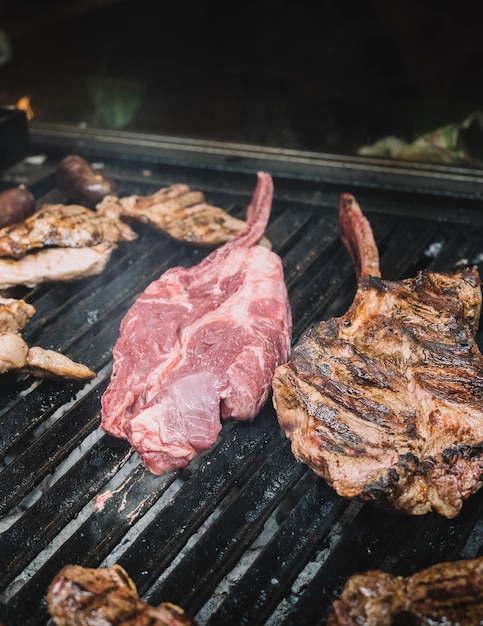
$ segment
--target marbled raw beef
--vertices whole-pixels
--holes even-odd
[[[197,266],[172,268],[147,287],[123,319],[118,340],[113,350],[114,366],[111,382],[102,398],[102,428],[114,436],[127,439],[139,454],[145,466],[156,475],[173,468],[186,466],[196,454],[211,447],[218,437],[222,424],[220,419],[252,420],[269,397],[274,369],[289,358],[291,343],[291,314],[280,256],[258,244],[263,236],[270,215],[274,184],[269,174],[260,172],[253,198],[247,210],[247,231],[211,253]]]

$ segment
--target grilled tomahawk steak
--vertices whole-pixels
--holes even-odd
[[[102,428],[114,436],[128,439],[139,454],[145,466],[156,475],[175,467],[185,467],[198,452],[211,448],[221,429],[220,414],[223,419],[251,420],[258,413],[269,395],[274,368],[289,359],[291,339],[291,315],[280,256],[258,243],[262,237],[270,214],[273,184],[269,174],[259,172],[257,185],[247,213],[247,228],[244,233],[214,251],[199,264],[190,268],[178,267],[170,269],[144,291],[123,319],[118,340],[113,350],[114,366],[111,381],[102,398]]]
[[[415,626],[476,626],[482,623],[483,609],[483,558],[436,564],[407,577],[395,576],[379,570],[373,570],[353,575],[348,580],[339,599],[333,602],[333,609],[327,622],[328,626],[388,626],[408,624]]]
[[[449,518],[456,516],[467,498],[481,487],[483,471],[483,360],[474,338],[479,319],[481,302],[480,278],[476,269],[464,269],[451,273],[421,272],[414,278],[391,282],[380,278],[378,252],[370,226],[353,196],[343,193],[340,204],[340,224],[341,236],[353,258],[358,276],[358,286],[354,301],[345,315],[322,322],[307,331],[294,349],[291,360],[277,369],[273,381],[273,399],[281,427],[290,439],[294,455],[327,480],[341,497],[356,497],[411,514],[422,514],[434,510]]]

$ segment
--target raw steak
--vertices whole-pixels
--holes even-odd
[[[58,352],[42,348],[38,346],[29,347],[22,337],[20,332],[35,313],[35,307],[22,299],[6,298],[0,297],[0,375],[10,371],[29,374],[42,378],[63,378],[80,379],[93,378],[97,375],[86,366],[73,361],[68,357]]]
[[[476,269],[465,269],[451,273],[421,272],[414,278],[391,282],[380,279],[378,252],[371,228],[353,196],[343,193],[340,204],[341,235],[353,258],[359,278],[355,299],[345,315],[322,322],[307,331],[294,349],[291,360],[275,370],[273,399],[281,427],[290,439],[294,455],[328,481],[341,497],[356,497],[411,514],[422,514],[434,510],[449,518],[456,516],[467,498],[481,487],[483,470],[483,360],[474,338],[479,320],[481,301],[480,278]]]
[[[214,251],[199,264],[190,268],[178,267],[170,269],[148,287],[127,313],[121,324],[120,335],[113,351],[114,367],[111,381],[102,399],[102,428],[114,436],[128,439],[139,454],[145,466],[156,475],[175,467],[184,467],[200,451],[210,448],[216,440],[221,428],[220,414],[222,419],[252,420],[267,400],[275,367],[289,359],[291,339],[291,315],[280,256],[258,244],[263,235],[270,215],[273,187],[271,175],[260,172],[252,201],[247,210],[247,231]]]

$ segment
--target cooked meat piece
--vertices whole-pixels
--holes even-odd
[[[36,203],[35,198],[31,192],[23,184],[0,192],[0,228],[8,226],[23,220],[34,212],[36,208]]]
[[[108,206],[111,211],[116,211],[121,215],[128,215],[143,222],[157,224],[162,227],[172,221],[173,213],[188,207],[199,205],[205,201],[204,194],[198,191],[192,191],[187,184],[175,184],[168,187],[162,188],[148,196],[133,195],[121,198],[113,195],[106,196],[97,206],[97,210],[101,212]]]
[[[112,194],[116,192],[116,186],[114,181],[93,166],[89,161],[78,155],[68,155],[62,159],[58,165],[56,173],[56,178],[58,186],[69,194],[69,198],[74,201],[92,207],[104,197],[108,194]]]
[[[13,369],[21,368],[25,363],[28,352],[28,345],[18,333],[12,332],[2,332],[0,335],[0,374],[2,374]]]
[[[294,455],[327,480],[341,497],[356,497],[410,514],[422,514],[434,510],[450,519],[456,516],[467,498],[481,487],[483,471],[483,360],[474,337],[479,319],[481,303],[480,278],[476,269],[465,269],[452,273],[419,272],[416,277],[394,282],[381,279],[376,245],[369,225],[352,195],[342,194],[340,206],[341,234],[353,258],[359,278],[355,299],[346,314],[320,323],[306,332],[294,349],[291,360],[277,369],[273,381],[273,399],[281,427],[290,439]]]
[[[22,329],[35,312],[35,307],[22,300],[0,297],[0,375],[9,371],[29,373],[35,376],[45,378],[55,378],[78,379],[92,378],[97,375],[86,366],[75,362],[63,355],[52,350],[46,350],[40,347],[29,348],[27,344],[18,332]]]
[[[257,186],[247,213],[248,229],[239,237],[216,249],[199,264],[190,268],[178,267],[169,270],[147,288],[123,319],[118,340],[113,350],[114,366],[111,382],[102,398],[102,428],[114,436],[128,439],[139,454],[146,467],[158,475],[172,468],[186,466],[195,455],[213,445],[221,428],[220,417],[241,420],[253,419],[267,399],[275,367],[288,359],[291,342],[291,315],[280,256],[257,244],[262,237],[270,215],[273,186],[270,174],[259,173]]]
[[[17,285],[23,285],[31,287],[49,281],[63,281],[76,280],[101,273],[112,255],[115,245],[104,243],[93,247],[75,248],[48,248],[32,252],[17,260],[9,258],[0,258],[0,290]]]
[[[0,374],[12,371],[30,374],[40,378],[84,379],[93,378],[97,375],[86,366],[75,362],[66,356],[51,350],[47,350],[40,347],[29,347],[20,334],[13,332],[1,332],[0,337]]]
[[[376,570],[354,575],[349,578],[343,590],[340,598],[333,602],[333,609],[327,621],[327,626],[392,626],[406,624],[413,626],[475,626],[481,624],[483,613],[483,558],[437,564],[407,577],[396,577],[384,572]]]
[[[143,222],[148,223],[179,241],[206,246],[217,246],[238,236],[246,230],[247,226],[245,221],[235,218],[222,209],[206,203],[202,192],[192,191],[188,185],[182,184],[177,184],[159,190],[150,196],[141,196],[135,195],[122,198],[118,198],[112,195],[106,196],[102,202],[97,205],[97,210],[107,215],[128,217]],[[264,238],[263,244],[270,248],[268,240]]]
[[[47,350],[40,347],[32,347],[28,351],[25,363],[21,368],[23,372],[28,373],[40,378],[58,378],[82,380],[96,377],[96,373],[83,364],[77,363],[61,353],[51,350]]]
[[[24,300],[22,299],[6,298],[0,297],[0,332],[13,331],[21,330],[26,324],[35,312],[35,308]]]
[[[67,565],[60,570],[53,580],[47,592],[47,607],[55,626],[129,626],[196,626],[196,622],[179,607],[171,603],[166,602],[157,607],[151,606],[140,599],[134,583],[123,568],[118,565],[107,568],[87,568],[76,565]]]
[[[46,205],[20,223],[0,229],[0,256],[18,259],[26,255],[29,251],[52,246],[74,248],[90,247],[107,243],[113,245],[122,240],[127,241],[133,240],[137,236],[131,228],[119,219],[114,219],[81,206],[56,204],[57,205]]]

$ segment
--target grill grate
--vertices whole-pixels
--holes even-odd
[[[166,600],[180,604],[203,625],[241,624],[300,625],[324,624],[330,604],[351,573],[379,567],[403,576],[439,561],[478,556],[482,551],[483,492],[469,499],[456,521],[433,515],[405,517],[339,498],[327,484],[294,460],[269,401],[253,423],[227,423],[215,447],[185,468],[157,478],[144,469],[127,444],[100,432],[100,398],[110,379],[112,350],[123,315],[143,288],[170,266],[197,264],[207,252],[178,244],[140,225],[138,240],[119,245],[102,275],[71,283],[10,290],[10,295],[26,298],[38,311],[23,333],[29,343],[57,349],[99,372],[91,383],[41,381],[5,375],[0,381],[0,620],[6,626],[48,624],[44,595],[52,578],[63,565],[72,562],[92,567],[120,563],[130,574],[144,599],[154,605]],[[468,224],[478,212],[478,199],[449,199],[438,191],[425,197],[417,191],[373,188],[362,184],[354,190],[334,182],[275,175],[275,199],[267,235],[283,260],[294,320],[294,342],[311,323],[346,311],[356,290],[353,265],[338,235],[337,210],[339,192],[350,190],[355,192],[374,229],[380,251],[383,276],[391,280],[414,274],[418,269],[452,270],[462,263],[479,263],[483,247],[483,222],[478,218],[469,230]],[[146,194],[174,182],[186,182],[204,191],[208,199],[242,217],[255,183],[254,170],[231,162],[222,167],[201,160],[198,167],[179,161],[160,163],[149,158],[125,160],[106,152],[103,159],[107,173],[118,181],[121,194]],[[68,201],[54,183],[55,165],[74,145],[51,150],[42,166],[16,165],[3,175],[28,184],[40,203]],[[84,156],[94,161],[104,155],[84,149]],[[96,498],[110,492],[102,507],[95,507]],[[380,210],[386,196],[391,211]]]

